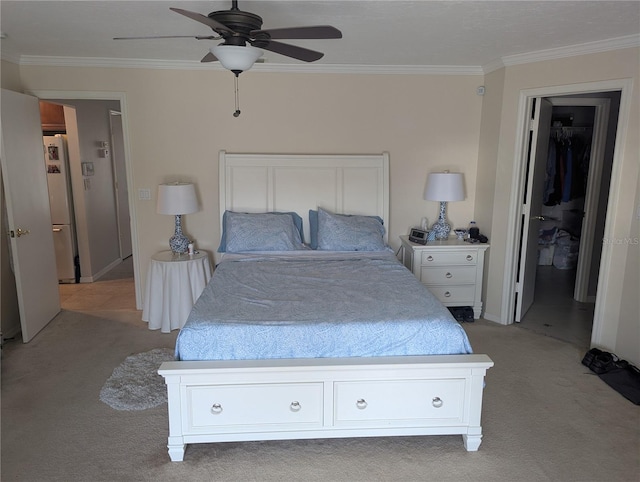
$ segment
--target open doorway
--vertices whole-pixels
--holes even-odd
[[[59,153],[54,161],[48,158],[45,150],[52,215],[59,206],[62,198],[68,199],[63,210],[68,214],[71,237],[65,250],[56,249],[59,272],[61,305],[64,309],[136,308],[136,296],[133,263],[124,134],[119,100],[50,99],[40,102],[45,145]],[[60,226],[54,225],[54,238],[60,234]],[[67,267],[70,256],[74,260],[72,268]],[[63,253],[70,252],[69,256],[58,256],[58,252]],[[116,280],[121,281],[117,287],[113,286]]]
[[[609,192],[620,102],[620,92],[612,91],[577,95],[540,98],[539,102],[548,102],[552,107],[549,124],[538,126],[537,136],[548,136],[547,150],[530,158],[527,177],[531,177],[543,162],[545,174],[542,197],[536,198],[539,205],[530,206],[530,214],[539,213],[534,224],[528,227],[538,230],[522,238],[521,254],[525,248],[525,243],[537,243],[537,262],[527,264],[527,273],[520,273],[522,279],[536,277],[532,303],[516,313],[516,319],[523,327],[573,343],[584,348],[590,346]]]

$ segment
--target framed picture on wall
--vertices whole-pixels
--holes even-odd
[[[59,155],[58,146],[54,145],[49,145],[51,146],[47,146],[48,158],[51,161],[58,161],[59,159]]]
[[[94,166],[93,162],[82,162],[82,170],[83,176],[93,176],[94,174]]]

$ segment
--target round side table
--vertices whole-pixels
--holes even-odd
[[[170,251],[161,251],[152,256],[148,271],[146,283],[146,295],[144,301],[142,320],[147,322],[150,330],[160,329],[162,333],[168,333],[173,330],[182,328],[195,302],[202,292],[212,276],[212,267],[207,253],[201,252],[192,255],[184,254],[177,255]]]

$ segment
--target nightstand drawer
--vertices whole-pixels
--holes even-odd
[[[472,305],[476,290],[476,286],[472,284],[468,285],[457,285],[451,286],[431,285],[425,283],[429,290],[444,304],[467,302]]]
[[[448,284],[456,284],[475,283],[477,270],[474,266],[459,266],[427,267],[423,266],[421,269],[421,281],[425,284],[439,284],[443,285]]]
[[[427,251],[421,253],[421,266],[444,265],[476,265],[478,254],[477,250],[470,249],[468,250],[459,250],[453,251],[440,251],[434,250],[426,252]]]

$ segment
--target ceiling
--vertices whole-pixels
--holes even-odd
[[[239,0],[239,9],[261,15],[265,29],[322,24],[333,25],[343,32],[342,40],[292,40],[287,42],[325,52],[325,56],[313,64],[313,69],[347,68],[403,70],[439,67],[488,70],[527,59],[548,58],[640,45],[640,1],[523,1],[349,0],[337,1]],[[200,64],[200,60],[217,41],[192,39],[113,40],[113,36],[208,35],[214,34],[207,26],[170,11],[168,7],[176,7],[204,14],[230,8],[232,1],[159,1],[155,0],[61,1],[1,0],[0,7],[1,53],[3,59],[23,64],[102,65],[179,65],[197,68],[218,68],[213,64]],[[263,64],[254,68],[311,68],[309,64],[266,51]]]

